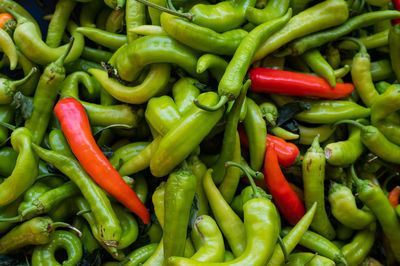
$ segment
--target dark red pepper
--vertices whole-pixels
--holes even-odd
[[[397,11],[400,11],[400,0],[392,0],[392,2],[394,6]],[[393,26],[397,24],[400,24],[400,19],[394,19],[393,18],[392,23]]]

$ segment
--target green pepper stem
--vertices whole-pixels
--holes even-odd
[[[366,47],[363,42],[356,38],[352,37],[346,37],[341,39],[346,40],[347,40],[355,42],[359,47],[360,48],[359,53],[364,56],[369,54],[368,53]]]
[[[77,216],[80,216],[84,214],[92,212],[92,210],[90,209],[83,209],[85,210],[81,210],[76,213]]]
[[[20,14],[16,11],[9,7],[4,8],[6,9],[8,13],[9,13],[16,19],[18,23],[23,23],[21,22],[29,21],[24,16]]]
[[[74,42],[74,38],[72,37],[71,37],[69,42],[67,46],[67,48],[63,54],[54,62],[57,66],[62,66],[64,65],[64,61],[66,57],[67,57],[71,50]]]
[[[304,265],[308,265],[318,254],[318,252],[314,253],[312,257],[306,261]]]
[[[79,237],[82,237],[82,235],[81,231],[71,225],[67,223],[61,222],[53,222],[55,223],[51,223],[48,228],[48,232],[54,231],[55,229],[60,227],[67,228],[71,229],[72,230],[77,233]]]
[[[203,104],[198,101],[198,99],[194,99],[194,104],[199,108],[204,110],[213,112],[218,110],[228,102],[228,97],[224,95],[222,96],[221,96],[219,101],[216,105],[212,106],[208,106]]]
[[[232,166],[240,168],[246,175],[248,179],[253,190],[254,195],[256,198],[260,198],[262,197],[259,192],[258,193],[257,187],[255,183],[253,178],[247,169],[240,164],[232,161],[229,161],[225,163],[226,168],[227,167]]]
[[[341,120],[337,122],[332,125],[333,129],[334,128],[341,124],[345,124],[344,123],[353,125],[359,128],[363,131],[367,131],[367,127],[356,121],[352,120]]]
[[[190,21],[194,20],[193,19],[192,15],[189,13],[182,13],[175,11],[172,10],[150,2],[146,0],[135,0],[145,5],[170,14],[187,19]]]
[[[17,215],[19,216],[9,217],[0,218],[0,222],[5,222],[12,223],[21,222],[22,220],[22,215]]]
[[[284,257],[286,265],[288,262],[289,264],[288,254],[284,243],[281,237],[278,234],[278,243],[280,246],[282,250]]]
[[[22,219],[26,219],[26,217],[33,214],[37,214],[38,209],[37,207],[33,205],[26,209],[21,212],[21,217]]]
[[[12,87],[12,91],[13,90],[17,89],[15,88],[23,84],[28,81],[37,70],[37,67],[33,67],[30,71],[26,76],[19,80],[11,81],[11,86],[9,87]]]
[[[347,75],[351,68],[347,63],[346,65],[345,65],[341,68],[334,70],[335,75],[336,79],[339,79]]]
[[[0,126],[6,127],[8,129],[13,131],[17,128],[16,127],[8,123],[1,121],[0,122]]]
[[[354,182],[355,182],[358,187],[359,184],[360,186],[362,182],[357,175],[355,169],[355,168],[353,163],[350,168],[351,177]]]

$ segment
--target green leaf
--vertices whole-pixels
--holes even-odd
[[[194,226],[196,220],[198,216],[200,206],[199,199],[197,193],[195,193],[192,203],[192,205],[190,211],[188,227],[188,234],[189,234]]]
[[[32,114],[34,106],[33,104],[33,100],[31,98],[24,96],[21,92],[17,92],[14,96],[11,105],[15,107],[16,111],[15,118],[15,122],[16,126],[17,126],[21,125],[24,121],[30,118]]]
[[[291,119],[297,114],[303,111],[311,109],[311,105],[305,102],[301,101],[296,101],[283,105],[280,109],[278,114],[277,125],[278,126],[280,126],[286,122]]]

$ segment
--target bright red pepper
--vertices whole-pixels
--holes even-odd
[[[392,2],[396,10],[400,11],[400,0],[392,0]],[[400,19],[394,19],[393,18],[392,23],[393,26],[400,23]]]
[[[138,215],[145,224],[149,224],[149,214],[146,208],[136,194],[122,178],[105,156],[97,145],[92,135],[89,121],[84,108],[80,102],[73,98],[66,98],[59,101],[55,106],[54,111],[61,125],[61,127],[72,151],[83,167],[98,185],[115,198],[131,211]]]
[[[274,143],[269,143],[265,157],[264,166],[264,175],[265,181],[275,203],[282,214],[288,222],[292,225],[294,225],[304,216],[305,212],[304,206],[295,192],[287,181],[282,172],[278,162],[277,152],[276,152]]]
[[[388,199],[393,208],[397,208],[396,207],[399,203],[400,190],[400,186],[395,186],[391,191],[388,196]]]
[[[0,13],[0,28],[5,29],[6,22],[11,19],[15,19],[14,18],[11,14],[7,13]]]
[[[353,84],[349,83],[337,83],[335,87],[330,86],[328,82],[325,79],[311,75],[281,70],[262,68],[255,68],[249,71],[251,83],[251,91],[255,92],[283,94],[288,95],[301,96],[316,97],[330,99],[339,99],[348,96],[353,92],[354,88]]]
[[[267,135],[267,148],[270,143],[274,143],[276,152],[277,152],[278,160],[281,165],[285,167],[288,167],[293,164],[296,160],[299,154],[299,150],[297,146],[293,143],[287,142],[281,138],[268,134]],[[246,134],[244,128],[240,125],[238,128],[239,135],[240,137],[240,141],[243,146],[248,147],[248,142]]]

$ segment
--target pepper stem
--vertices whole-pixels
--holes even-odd
[[[240,168],[246,175],[248,179],[253,190],[254,195],[256,198],[260,198],[262,197],[258,190],[257,191],[257,187],[251,174],[247,169],[240,164],[232,161],[229,161],[225,163],[225,165],[226,167],[233,166]]]
[[[30,71],[26,76],[19,80],[12,81],[10,82],[11,84],[10,86],[12,89],[13,90],[17,89],[15,88],[23,84],[28,81],[37,70],[37,67],[33,67]]]
[[[64,61],[70,52],[72,48],[74,42],[74,38],[72,36],[70,39],[70,42],[68,43],[67,48],[63,54],[55,61],[55,64],[59,66],[63,66],[64,65]]]
[[[13,131],[17,128],[16,127],[8,123],[1,121],[0,122],[0,126],[6,127],[8,129]]]
[[[245,159],[242,156],[241,160],[241,164],[244,169],[250,173],[250,175],[256,179],[264,179],[264,176],[262,172],[253,170],[247,163]]]
[[[352,120],[341,120],[337,122],[332,125],[333,128],[336,127],[341,124],[345,124],[344,123],[353,125],[359,128],[364,131],[367,131],[367,127],[356,121]]]
[[[9,217],[0,218],[0,222],[7,222],[12,223],[21,222],[22,220],[22,215],[17,215],[19,216]]]
[[[280,246],[282,250],[284,257],[286,265],[288,262],[289,264],[288,254],[284,243],[281,237],[278,234],[278,243]]]
[[[61,222],[53,222],[48,228],[48,232],[54,231],[55,229],[60,227],[67,228],[71,229],[72,230],[77,233],[79,237],[82,237],[82,235],[81,231],[71,225],[67,223]]]
[[[216,105],[212,106],[208,106],[203,104],[198,101],[198,99],[194,99],[194,104],[199,108],[204,110],[214,112],[212,111],[217,111],[219,109],[228,102],[228,97],[224,95],[222,96],[221,96],[219,101]]]
[[[194,20],[193,19],[192,15],[189,13],[182,13],[175,11],[172,10],[150,2],[146,0],[135,0],[145,5],[170,14],[187,19],[190,21]]]
[[[81,210],[76,213],[77,216],[80,216],[84,214],[89,213],[93,210],[89,209],[83,209],[85,210]]]
[[[25,218],[26,220],[26,217],[36,213],[38,210],[38,208],[37,207],[33,205],[21,212],[21,218],[23,219]]]
[[[362,182],[357,175],[356,171],[355,170],[354,164],[352,164],[350,168],[351,177],[354,182],[355,182],[358,187],[359,184],[360,186]]]
[[[364,43],[358,39],[353,37],[346,37],[344,38],[343,39],[343,40],[347,40],[355,42],[359,47],[360,48],[359,53],[362,53],[360,54],[364,55],[368,54],[367,51],[366,47]]]
[[[29,21],[24,16],[20,14],[16,11],[9,7],[4,8],[6,9],[8,13],[9,13],[16,19],[18,23],[23,23],[21,22]]]

